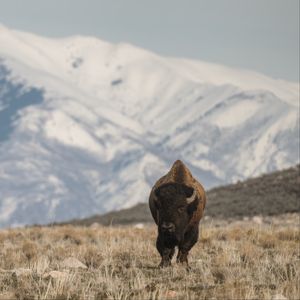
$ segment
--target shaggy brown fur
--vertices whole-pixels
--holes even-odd
[[[187,256],[189,251],[198,240],[198,230],[200,219],[202,218],[204,209],[206,204],[206,197],[204,188],[192,175],[188,169],[181,160],[177,160],[173,165],[170,171],[164,176],[157,181],[151,191],[149,199],[149,205],[151,213],[158,227],[157,248],[162,257],[161,266],[169,266],[176,246],[179,248],[177,262],[183,262],[187,263]],[[187,199],[193,195],[195,195],[193,203],[187,203]]]

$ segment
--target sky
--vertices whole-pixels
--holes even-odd
[[[299,0],[166,0],[25,0],[0,0],[0,23],[10,28],[33,32],[42,35],[52,37],[61,37],[78,34],[95,36],[101,39],[115,43],[126,42],[155,52],[162,55],[188,58],[224,64],[229,66],[254,70],[273,77],[293,81],[299,81]]]

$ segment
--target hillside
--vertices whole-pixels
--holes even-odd
[[[207,194],[208,198],[205,215],[219,219],[225,219],[229,218],[236,219],[244,217],[252,217],[257,215],[266,216],[278,215],[286,213],[300,212],[300,165],[281,171],[275,172],[234,184],[216,188],[209,190]],[[103,225],[118,224],[145,223],[154,223],[147,204],[139,204],[131,208],[112,212],[102,215],[98,215],[88,218],[80,220],[73,220],[67,223],[77,225],[90,225],[94,223],[99,223]]]
[[[112,44],[93,37],[77,36],[57,39],[44,37],[0,26],[0,227],[59,222],[75,218],[83,218],[96,214],[129,207],[147,201],[149,191],[155,180],[167,171],[175,160],[182,159],[200,181],[208,188],[224,185],[265,173],[289,167],[299,162],[299,84],[271,78],[255,72],[231,68],[211,63],[177,58],[164,57],[126,43]]]

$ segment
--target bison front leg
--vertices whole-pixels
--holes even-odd
[[[179,249],[177,257],[177,263],[179,263],[186,264],[189,269],[188,260],[188,255],[190,250],[195,244],[198,240],[199,230],[198,226],[194,228],[193,228],[185,233],[184,238],[184,239],[179,245]]]
[[[159,265],[159,267],[164,267],[171,266],[171,261],[175,251],[175,247],[171,248],[166,247],[163,240],[159,234],[156,244],[157,249],[161,256],[161,261]]]
[[[169,249],[170,248],[165,248],[163,251],[162,255],[161,253],[162,258],[161,263],[160,261],[159,267],[166,267],[171,266],[171,260],[174,254],[175,250],[175,248]]]

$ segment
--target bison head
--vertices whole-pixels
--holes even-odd
[[[196,209],[199,201],[196,190],[194,188],[187,186],[183,184],[174,183],[170,183],[161,186],[157,188],[154,192],[155,196],[155,205],[158,211],[158,225],[159,231],[162,235],[167,236],[174,239],[179,243],[183,239],[186,229],[191,219],[193,213]]]

